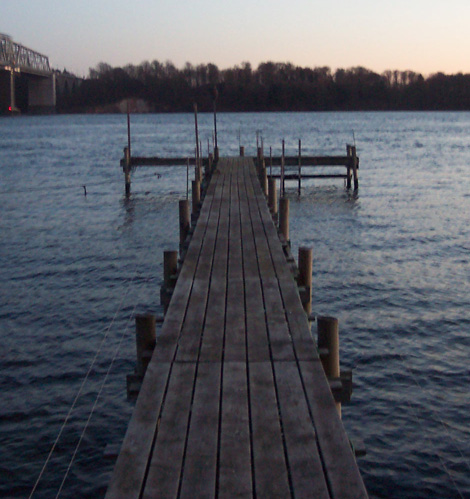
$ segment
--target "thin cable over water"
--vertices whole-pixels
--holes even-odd
[[[124,338],[129,330],[132,318],[135,317],[135,311],[137,307],[137,303],[136,303],[131,314],[130,314],[128,322],[121,335],[113,357],[109,365],[106,373],[96,397],[93,405],[81,434],[71,458],[56,496],[56,499],[58,499],[61,493],[77,454],[81,443],[86,432],[99,400],[110,373],[121,347]]]
[[[88,370],[84,378],[71,406],[67,414],[56,438],[43,465],[38,477],[33,487],[28,499],[32,499],[33,496],[41,480],[47,466],[53,454],[63,432],[67,424],[85,385],[91,373],[99,354],[112,326],[114,323],[118,314],[122,308],[124,300],[130,290],[130,286],[137,274],[137,267],[133,276],[129,282],[125,293],[123,293],[121,300],[110,324],[107,328]]]

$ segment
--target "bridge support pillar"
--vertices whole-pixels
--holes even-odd
[[[28,84],[28,110],[33,113],[37,112],[41,113],[54,112],[56,105],[56,82],[55,73],[48,77],[30,77]]]
[[[16,103],[15,79],[15,70],[13,67],[10,71],[10,102],[9,109],[8,109],[11,114],[20,114],[20,110],[17,108]]]

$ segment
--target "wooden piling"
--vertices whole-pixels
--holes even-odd
[[[181,248],[184,244],[190,229],[190,219],[189,200],[179,200],[179,217],[180,239],[180,246]]]
[[[290,241],[289,240],[289,200],[285,197],[281,197],[279,203],[279,231],[283,236],[286,242]]]
[[[199,211],[201,198],[200,182],[199,180],[195,180],[193,181],[192,182],[192,212],[193,218],[196,217]]]
[[[146,314],[142,315],[136,315],[135,319],[136,327],[136,347],[137,353],[136,374],[139,376],[143,376],[146,370],[156,343],[156,319],[154,315],[150,314]]]
[[[125,146],[124,151],[124,163],[125,185],[125,191],[126,197],[130,197],[131,181],[131,161],[130,148]]]
[[[352,165],[354,184],[354,190],[358,190],[359,186],[358,177],[357,167],[358,169],[358,163],[356,151],[356,146],[351,146]]]
[[[174,250],[164,250],[164,280],[163,285],[168,288],[174,287],[174,277],[177,273],[178,267],[178,252]]]
[[[239,149],[239,151],[240,157],[244,157],[245,153],[245,149],[244,146],[240,146]]]
[[[280,195],[284,197],[285,191],[285,141],[283,138],[282,142],[282,146],[281,167],[281,174],[280,191]]]
[[[301,193],[301,149],[301,139],[299,139],[298,144],[298,195],[302,194]]]
[[[312,300],[311,296],[312,286],[313,249],[312,248],[304,247],[300,247],[298,254],[298,266],[299,270],[298,283],[301,293],[302,302],[304,310],[309,317],[311,313],[311,306]]]
[[[267,197],[268,195],[268,179],[267,172],[264,159],[262,160],[261,169],[260,181],[263,194]]]
[[[198,110],[197,105],[195,102],[193,105],[194,109],[195,125],[195,130],[196,150],[196,166],[199,166],[200,159],[200,155],[198,129]]]
[[[165,250],[164,253],[164,260],[163,265],[164,269],[163,278],[163,283],[160,294],[161,300],[161,304],[164,309],[165,314],[170,302],[174,287],[176,283],[176,277],[178,269],[178,252],[173,250]]]
[[[277,190],[276,179],[273,177],[269,177],[268,180],[268,204],[270,211],[274,218],[276,216],[278,211],[277,202]]]
[[[337,318],[326,316],[319,316],[317,319],[317,343],[323,368],[326,376],[331,380],[335,380],[340,379],[339,337],[339,324]],[[341,403],[336,402],[336,406],[339,414],[341,417]]]
[[[352,159],[351,146],[346,144],[346,148],[347,156],[349,160],[347,167],[347,172],[346,187],[347,189],[351,189],[352,166]]]

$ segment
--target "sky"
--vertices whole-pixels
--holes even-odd
[[[171,61],[180,68],[188,61],[192,64],[213,63],[222,70],[249,61],[255,69],[262,61],[285,62],[307,67],[328,66],[332,69],[361,66],[379,73],[388,70],[412,70],[426,76],[440,71],[449,74],[461,72],[470,74],[470,0],[129,0],[0,0],[0,33],[8,34],[17,42],[48,56],[52,67],[62,70],[66,69],[80,76],[87,76],[90,69],[102,62],[115,66],[136,65],[146,61]]]

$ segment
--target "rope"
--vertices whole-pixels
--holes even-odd
[[[63,432],[67,424],[79,398],[88,379],[104,343],[115,320],[122,307],[123,302],[129,291],[131,283],[132,283],[137,273],[137,267],[133,276],[130,280],[126,291],[123,295],[116,311],[110,324],[107,328],[88,370],[75,397],[56,438],[47,456],[42,468],[30,494],[28,499],[32,499],[33,496],[41,480],[47,466],[53,454]]]
[[[137,303],[136,303],[130,316],[126,327],[121,335],[120,339],[117,346],[113,357],[110,363],[91,410],[74,451],[64,476],[55,498],[58,499],[60,495],[74,461],[81,443],[86,432],[99,400],[110,373],[118,354],[120,350],[121,345],[124,338],[129,329],[131,323],[131,319],[135,316],[135,311],[137,307]]]

